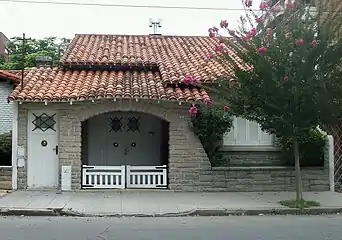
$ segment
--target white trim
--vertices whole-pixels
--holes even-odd
[[[17,190],[18,186],[17,185],[17,177],[18,179],[17,172],[17,160],[18,134],[18,103],[19,102],[15,101],[13,103],[13,110],[12,129],[12,167],[12,190]]]
[[[13,167],[11,166],[4,166],[0,165],[0,168],[4,169],[8,168],[9,169]]]

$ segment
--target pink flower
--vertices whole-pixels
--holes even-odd
[[[224,106],[223,110],[224,108],[224,111],[228,111],[230,108],[228,106]]]
[[[286,8],[289,9],[295,9],[297,5],[296,4],[296,3],[291,2],[293,1],[288,1],[286,4]]]
[[[261,2],[259,6],[260,10],[265,10],[269,7],[268,3],[264,2]]]
[[[263,55],[264,54],[267,52],[267,48],[265,47],[261,47],[257,49],[257,51],[258,53]]]
[[[249,33],[251,37],[252,37],[256,36],[257,32],[258,31],[254,28],[252,28]]]
[[[186,76],[184,76],[182,83],[187,85],[191,85],[196,86],[200,85],[200,80],[198,78],[188,75]]]
[[[193,104],[191,108],[189,110],[190,115],[192,116],[196,116],[198,112],[198,111],[197,107]]]
[[[279,13],[281,11],[281,7],[279,6],[273,6],[271,9],[272,12],[275,13]]]
[[[221,53],[223,50],[223,46],[224,45],[220,44],[216,46],[214,50],[215,50],[215,52]]]
[[[245,0],[245,6],[248,8],[252,7],[252,0]]]
[[[216,36],[215,32],[209,32],[209,37],[213,38],[214,37]]]
[[[222,20],[220,23],[221,28],[227,28],[228,26],[228,24],[227,20]]]
[[[304,40],[302,39],[297,39],[295,42],[295,43],[297,46],[302,45],[304,44]]]
[[[248,41],[248,40],[247,36],[242,36],[242,40],[244,41]]]
[[[207,55],[208,60],[209,59],[213,59],[214,57],[214,55],[210,53]]]
[[[270,39],[273,35],[273,29],[271,28],[267,28],[267,34]]]
[[[208,107],[212,107],[213,105],[213,101],[209,99],[207,99],[206,98],[205,103],[207,106]]]
[[[284,81],[288,81],[288,79],[289,79],[287,75],[285,75],[283,79]]]
[[[312,40],[311,44],[314,46],[316,46],[318,42],[316,41],[318,40]]]
[[[258,24],[263,23],[264,19],[263,21],[263,18],[259,17],[254,20],[258,23]]]

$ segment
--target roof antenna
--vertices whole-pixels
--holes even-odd
[[[152,28],[153,28],[153,34],[149,34],[152,35],[160,35],[162,34],[158,34],[158,28],[161,28],[162,27],[162,23],[161,25],[162,20],[159,17],[158,21],[154,21],[151,17],[149,20],[149,27]]]
[[[31,38],[27,38],[25,37],[25,33],[23,33],[22,38],[17,39],[21,41],[22,41],[22,48],[21,65],[21,90],[23,90],[24,73],[25,65],[25,58],[26,50],[25,52],[26,45],[25,45],[27,40],[31,40]]]

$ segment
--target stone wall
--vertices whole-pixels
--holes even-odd
[[[210,163],[200,142],[189,127],[188,106],[180,106],[175,103],[166,102],[161,104],[142,101],[138,102],[122,100],[124,101],[100,101],[69,104],[70,103],[57,103],[45,105],[41,103],[19,105],[19,134],[18,145],[24,146],[27,152],[27,116],[28,109],[34,109],[41,110],[45,108],[57,110],[59,118],[59,166],[67,165],[72,167],[72,189],[76,190],[81,188],[81,151],[82,147],[81,130],[81,122],[102,113],[116,111],[134,111],[148,113],[169,122],[169,162],[168,167],[169,189],[179,191],[291,191],[295,189],[294,169],[285,167],[231,167],[211,168]],[[328,168],[302,169],[304,191],[316,191],[329,190],[329,173]],[[230,152],[231,155],[243,162],[247,155],[252,159],[260,159],[255,162],[266,161],[263,154],[257,155],[235,152]],[[26,188],[26,166],[18,169],[18,189]]]
[[[10,167],[0,167],[0,189],[5,190],[3,189],[8,190],[12,189],[12,168]]]
[[[221,167],[213,168],[212,170],[204,172],[202,176],[203,190],[210,191],[227,191],[248,192],[253,191],[257,192],[268,191],[295,191],[295,173],[294,168],[288,167],[261,167]],[[303,168],[302,171],[303,191],[329,191],[329,171],[325,168]]]
[[[126,100],[116,101],[97,101],[93,102],[87,101],[70,105],[69,103],[53,103],[45,105],[42,103],[33,103],[29,104],[25,103],[19,105],[19,134],[18,145],[24,146],[27,153],[27,115],[28,109],[35,109],[39,110],[50,109],[57,109],[59,117],[59,166],[67,165],[72,167],[72,189],[81,189],[81,149],[82,145],[81,136],[81,122],[86,120],[92,117],[106,112],[119,111],[136,111],[151,114],[164,120],[169,122],[169,188],[173,190],[200,190],[200,176],[202,172],[210,169],[210,163],[200,142],[189,127],[189,122],[188,105],[186,104],[180,106],[174,102],[162,102],[158,104],[157,102],[139,101],[140,102]],[[18,169],[18,188],[26,188],[26,172],[27,166]]]
[[[284,162],[281,157],[279,151],[232,151],[222,150],[221,153],[224,159],[224,163],[222,166],[226,167],[237,166],[283,166]]]

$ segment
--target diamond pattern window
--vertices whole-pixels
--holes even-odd
[[[123,122],[123,117],[113,117],[115,118],[110,117],[110,130],[108,131],[113,132],[120,132],[118,131],[122,132]]]
[[[48,130],[56,131],[55,127],[56,123],[55,118],[56,114],[54,114],[50,116],[45,113],[40,114],[42,115],[37,115],[33,113],[34,119],[32,122],[34,126],[33,130],[32,131],[40,130],[44,132]]]
[[[128,133],[130,131],[135,132],[140,132],[140,117],[128,117],[127,130]]]

